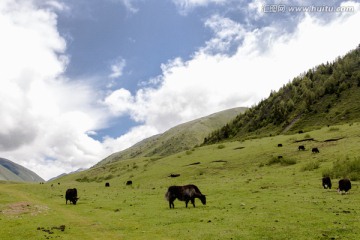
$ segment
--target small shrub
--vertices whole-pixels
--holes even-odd
[[[268,162],[267,165],[271,165],[280,163],[281,161],[282,160],[276,157],[271,158]]]
[[[111,174],[107,175],[109,176],[104,177],[104,180],[109,180],[115,177]]]
[[[319,162],[311,162],[307,164],[303,167],[302,168],[301,170],[304,171],[311,171],[319,168],[320,166]]]
[[[339,178],[343,177],[347,177],[354,181],[359,180],[360,178],[360,157],[356,157],[358,158],[354,158],[354,160],[349,160],[351,159],[347,158],[344,160],[339,160],[334,163],[331,173],[332,173],[332,176]]]
[[[81,182],[91,182],[91,180],[86,176],[84,176],[84,177],[76,179],[76,181]]]
[[[192,151],[188,150],[186,151],[186,155],[188,155],[192,154]]]
[[[221,144],[220,145],[219,144],[217,148],[219,149],[221,149],[225,148],[225,145]]]
[[[329,131],[339,131],[339,128],[337,127],[331,127],[330,126]]]
[[[162,158],[160,157],[153,157],[149,159],[151,160],[150,161],[154,162]]]
[[[311,135],[310,134],[306,134],[305,136],[304,134],[304,139],[311,138]]]
[[[330,175],[337,178],[347,177],[354,181],[359,180],[360,180],[360,157],[358,157],[351,161],[348,157],[344,160],[339,160],[334,163],[333,167],[329,172]]]
[[[283,158],[273,157],[268,161],[267,165],[279,164],[283,166],[293,165],[296,164],[296,160],[295,159]]]
[[[296,160],[294,159],[283,158],[282,160],[281,158],[282,162],[281,160],[281,165],[292,165],[296,164]]]

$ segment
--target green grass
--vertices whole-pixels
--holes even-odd
[[[237,142],[222,143],[222,148],[217,144],[193,149],[190,154],[186,151],[164,158],[141,158],[122,161],[97,167],[84,172],[64,177],[52,183],[41,184],[28,184],[0,183],[0,239],[205,239],[357,239],[360,233],[360,194],[358,181],[354,181],[350,194],[341,195],[336,192],[337,181],[341,176],[336,175],[337,166],[344,161],[349,163],[344,171],[357,170],[357,164],[360,154],[358,146],[360,135],[360,123],[332,126],[335,131],[327,127],[306,133],[317,141],[295,142],[304,138],[302,134],[283,135]],[[207,197],[207,205],[203,206],[196,198],[196,208],[176,200],[174,209],[170,209],[164,197],[165,193],[169,185],[183,185],[191,183],[196,184]],[[78,189],[79,200],[77,205],[66,205],[64,197],[66,189],[75,187]],[[334,187],[330,190],[322,189],[321,178],[324,172],[328,172],[332,177]],[[320,153],[315,155],[311,151],[311,147],[319,147]],[[278,163],[268,164],[279,156],[284,156]],[[305,145],[307,151],[298,151],[298,145]],[[133,186],[125,186],[127,180],[133,180]],[[51,229],[65,224],[65,230]],[[181,174],[176,178],[167,177],[172,173]],[[324,140],[342,138],[338,141],[324,142]],[[109,188],[104,188],[105,182],[111,183]],[[282,143],[284,147],[277,147],[278,143]],[[290,160],[291,164],[282,163]],[[52,234],[43,230],[50,230]]]

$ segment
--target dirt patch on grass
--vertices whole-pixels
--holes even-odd
[[[212,163],[227,163],[227,161],[225,160],[216,160],[212,161]]]
[[[25,214],[30,214],[31,216],[35,216],[39,214],[46,213],[49,209],[47,206],[43,205],[36,205],[30,202],[16,202],[18,203],[14,203],[7,205],[7,207],[3,210],[1,212],[3,215],[16,217],[17,216]]]

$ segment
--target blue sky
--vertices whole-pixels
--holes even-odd
[[[333,1],[323,0],[315,1],[281,0],[268,1],[260,0],[241,1],[231,0],[19,0],[2,0],[0,4],[0,28],[2,32],[0,43],[0,116],[0,156],[18,163],[34,171],[46,179],[81,168],[92,166],[110,154],[124,149],[150,136],[163,132],[176,125],[229,108],[244,106],[250,107],[306,70],[345,54],[359,44],[360,32],[358,25],[360,21],[359,1]]]

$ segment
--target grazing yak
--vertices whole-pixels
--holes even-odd
[[[181,175],[179,174],[170,174],[169,177],[176,178],[174,177],[179,177]]]
[[[191,202],[195,208],[195,198],[199,198],[204,206],[205,204],[206,206],[206,196],[202,194],[197,186],[193,185],[186,185],[184,186],[170,186],[167,191],[165,195],[165,198],[169,201],[169,205],[170,209],[175,207],[174,206],[174,201],[176,198],[181,201],[185,201],[186,205],[186,207],[188,206],[188,202],[191,201]]]
[[[75,188],[71,189],[67,189],[65,199],[66,197],[66,205],[68,200],[69,200],[71,205],[72,202],[75,206],[79,198],[77,196],[77,189]]]
[[[340,180],[339,181],[339,185],[338,189],[337,189],[339,193],[343,193],[343,192],[347,193],[351,188],[351,181],[349,179],[345,178]]]
[[[298,148],[298,150],[305,150],[305,146],[304,145],[300,145]]]
[[[106,182],[105,185],[105,187],[110,187],[110,183],[108,182]]]
[[[326,176],[328,177],[323,177],[322,180],[322,185],[324,188],[325,189],[331,189],[332,185],[330,177]]]
[[[126,185],[132,185],[134,183],[130,180],[129,179],[126,183]]]
[[[280,142],[278,145],[278,147],[282,147],[283,146]]]
[[[319,149],[317,147],[313,147],[315,148],[312,148],[312,153],[319,153]]]

